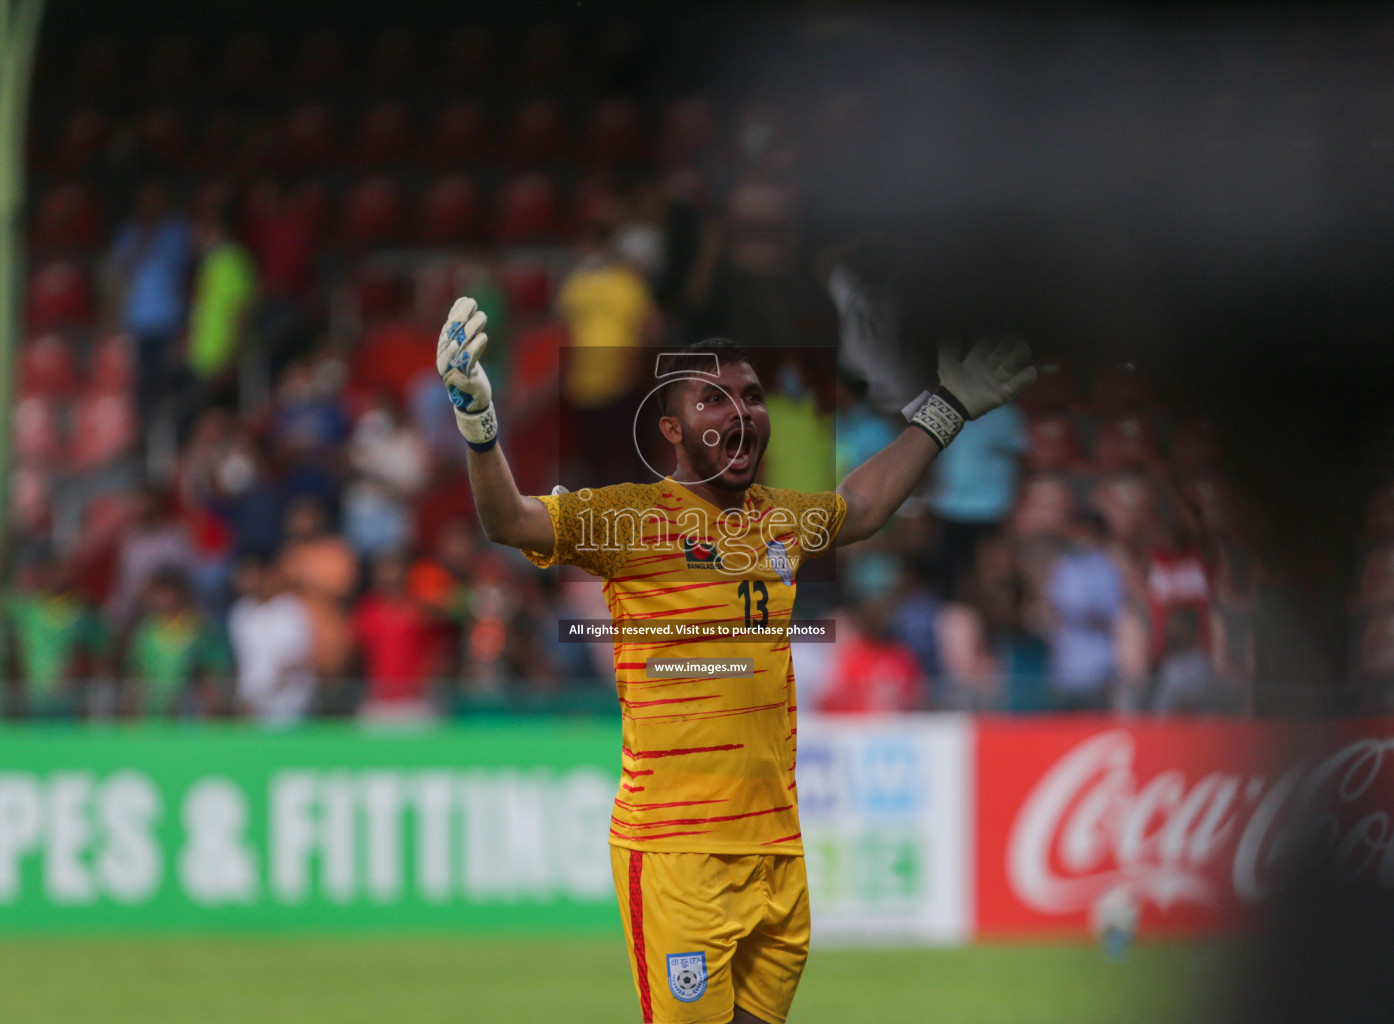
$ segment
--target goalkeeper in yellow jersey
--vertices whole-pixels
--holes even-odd
[[[677,457],[673,474],[653,482],[618,484],[537,498],[519,493],[499,443],[496,409],[480,359],[487,341],[484,315],[470,298],[457,299],[441,332],[436,363],[469,447],[468,466],[477,514],[489,540],[515,547],[540,567],[570,563],[604,579],[604,593],[616,628],[663,623],[689,631],[656,639],[635,631],[615,639],[615,669],[622,714],[622,775],[609,830],[613,870],[644,1024],[784,1024],[807,957],[809,911],[795,784],[797,701],[787,632],[801,562],[874,534],[904,501],[935,457],[969,420],[1011,400],[1035,379],[1028,348],[1016,340],[978,342],[964,357],[956,346],[941,351],[938,388],[906,406],[907,427],[893,442],[851,473],[836,492],[809,493],[769,488],[754,482],[771,430],[761,382],[739,347],[724,341],[698,344],[659,357],[659,429]]]

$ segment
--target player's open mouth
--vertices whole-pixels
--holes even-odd
[[[728,462],[727,471],[743,471],[750,466],[755,438],[753,430],[736,428],[724,437],[724,451]]]

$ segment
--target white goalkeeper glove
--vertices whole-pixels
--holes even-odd
[[[457,425],[471,447],[477,451],[485,451],[494,446],[497,439],[497,418],[491,402],[492,394],[490,383],[480,363],[488,338],[483,331],[487,318],[473,298],[461,297],[456,300],[439,335],[436,362],[438,372],[454,407]]]
[[[940,387],[933,393],[924,391],[901,411],[909,422],[924,429],[943,449],[957,436],[966,421],[974,419],[1012,400],[1036,380],[1037,371],[1030,363],[1031,351],[1024,341],[1008,337],[983,339],[974,343],[965,357],[959,341],[946,342],[940,347],[939,364]]]

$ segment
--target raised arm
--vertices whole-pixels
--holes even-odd
[[[438,339],[437,368],[455,410],[456,422],[469,447],[467,463],[476,512],[488,540],[550,556],[556,543],[550,513],[537,498],[521,495],[498,442],[497,416],[492,401],[492,390],[480,360],[487,344],[486,317],[472,298],[463,297],[455,301]]]
[[[502,450],[496,445],[484,453],[471,449],[467,457],[468,471],[477,514],[486,537],[493,542],[546,555],[553,553],[555,542],[553,525],[546,507],[537,498],[523,495],[519,492]]]
[[[1012,400],[1036,379],[1036,370],[1030,364],[1030,350],[1023,341],[1008,338],[979,340],[964,357],[957,342],[941,346],[939,365],[940,388],[932,394],[925,391],[903,410],[911,425],[890,444],[849,474],[838,489],[847,504],[847,514],[834,542],[840,547],[869,537],[884,525],[910,494],[927,468],[963,427],[964,423]]]
[[[835,540],[835,546],[844,546],[870,537],[889,519],[906,499],[941,449],[925,430],[911,426],[873,456],[850,472],[838,489],[847,504],[847,514]]]

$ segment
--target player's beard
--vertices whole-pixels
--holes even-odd
[[[743,491],[754,483],[767,441],[760,438],[753,426],[747,425],[742,433],[741,427],[730,428],[716,445],[706,445],[695,431],[685,431],[682,444],[688,463],[695,471],[697,479],[724,490]]]

